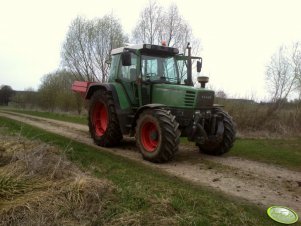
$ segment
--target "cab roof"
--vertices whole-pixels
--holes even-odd
[[[157,45],[147,44],[135,44],[137,45],[132,45],[124,47],[117,48],[112,50],[111,53],[111,55],[113,55],[121,53],[125,51],[139,51],[142,53],[147,53],[162,54],[171,55],[175,55],[179,53],[179,50],[176,48],[169,47]]]

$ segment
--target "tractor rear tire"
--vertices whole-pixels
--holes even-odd
[[[96,144],[100,146],[107,147],[118,145],[122,139],[122,134],[121,132],[112,94],[108,91],[102,90],[97,90],[93,95],[90,102],[88,121],[90,134]]]
[[[232,147],[235,140],[236,132],[235,124],[233,121],[231,116],[226,112],[219,108],[215,108],[215,112],[223,117],[224,129],[223,137],[221,142],[217,144],[213,144],[207,143],[200,145],[198,144],[200,152],[202,152],[210,155],[214,155],[216,156],[221,155],[229,151]]]
[[[173,159],[174,156],[178,149],[180,138],[179,125],[174,116],[169,111],[162,109],[148,109],[141,113],[137,122],[136,131],[136,142],[139,149],[144,159],[156,163],[160,163],[167,162]]]

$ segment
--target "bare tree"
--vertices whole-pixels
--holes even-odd
[[[295,87],[294,87],[296,92],[297,92],[299,96],[299,100],[301,100],[301,43],[299,42],[297,42],[292,45],[292,53],[291,62],[291,66],[293,70],[294,76],[296,79],[295,83]]]
[[[126,38],[123,34],[122,28],[118,20],[111,15],[109,15],[99,19],[89,20],[82,17],[77,17],[70,25],[62,50],[62,63],[65,68],[72,73],[78,80],[97,81],[103,82],[106,80],[108,71],[108,66],[105,62],[109,55],[112,48],[116,48],[122,46]]]
[[[162,7],[158,5],[157,1],[151,0],[150,0],[148,4],[142,11],[140,14],[140,17],[136,26],[134,29],[133,33],[133,37],[134,41],[139,42],[151,44],[158,44],[158,40],[160,36],[159,32],[161,31],[162,15]]]
[[[140,17],[132,34],[132,40],[138,43],[161,44],[163,40],[166,41],[166,45],[171,47],[175,47],[179,48],[182,53],[185,53],[186,47],[189,41],[193,47],[193,54],[197,54],[199,50],[200,44],[199,40],[193,37],[192,30],[188,23],[186,22],[180,14],[178,8],[176,4],[171,4],[167,10],[164,10],[155,0],[151,0],[146,8],[144,8],[140,14]]]
[[[295,43],[291,46],[281,46],[277,52],[272,56],[269,64],[266,71],[266,79],[268,86],[270,92],[272,97],[272,102],[274,103],[273,108],[269,111],[275,111],[279,110],[291,94],[297,90],[300,85],[300,79],[301,75],[300,71],[301,65],[301,61],[300,43]]]
[[[295,104],[295,111],[294,118],[295,122],[299,120],[297,118],[299,117],[301,104],[301,43],[299,42],[297,42],[292,45],[292,54],[291,65],[293,69],[293,73],[295,78],[296,78],[294,89],[298,96],[298,98]]]
[[[63,65],[75,74],[76,73],[80,78],[77,79],[84,79],[85,78],[89,80],[94,80],[93,76],[90,71],[91,66],[88,64],[87,49],[87,42],[86,38],[90,36],[87,35],[88,31],[87,26],[88,21],[82,17],[78,17],[74,20],[73,20],[69,28],[64,45],[63,44],[62,55]]]
[[[289,72],[289,60],[287,56],[287,51],[286,47],[282,46],[271,58],[269,65],[267,67],[266,73],[266,77],[268,84],[270,90],[269,90],[272,96],[272,101],[275,102],[278,100],[286,98],[289,94],[291,90],[294,83],[294,81],[291,77],[290,73]]]
[[[104,62],[109,58],[111,50],[118,47],[122,46],[125,41],[127,41],[127,37],[123,34],[121,25],[118,20],[117,20],[111,15],[108,16],[104,16],[101,20],[94,20],[94,33],[92,42],[91,42],[94,46],[90,48],[93,49],[93,58],[94,56],[93,62],[95,63],[94,67],[95,66],[102,76],[102,82],[105,82],[107,80],[108,70],[109,65]]]

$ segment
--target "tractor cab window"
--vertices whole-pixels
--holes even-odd
[[[143,80],[160,82],[160,81],[164,82],[177,83],[178,79],[177,66],[174,57],[168,57],[170,56],[165,57],[151,56],[143,55],[141,59],[141,70],[142,78]]]
[[[123,66],[121,62],[120,62],[119,66],[118,75],[119,78],[125,81],[136,81],[137,77],[137,57],[136,55],[132,53],[131,56],[131,66]]]
[[[187,64],[185,60],[177,60],[177,64],[179,75],[179,83],[185,85],[187,82]]]

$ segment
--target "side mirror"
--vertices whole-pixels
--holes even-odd
[[[123,52],[121,56],[122,61],[122,65],[125,66],[131,66],[131,53],[129,52]]]
[[[199,60],[201,61],[197,61],[197,71],[198,73],[201,72],[202,66],[202,59]]]

